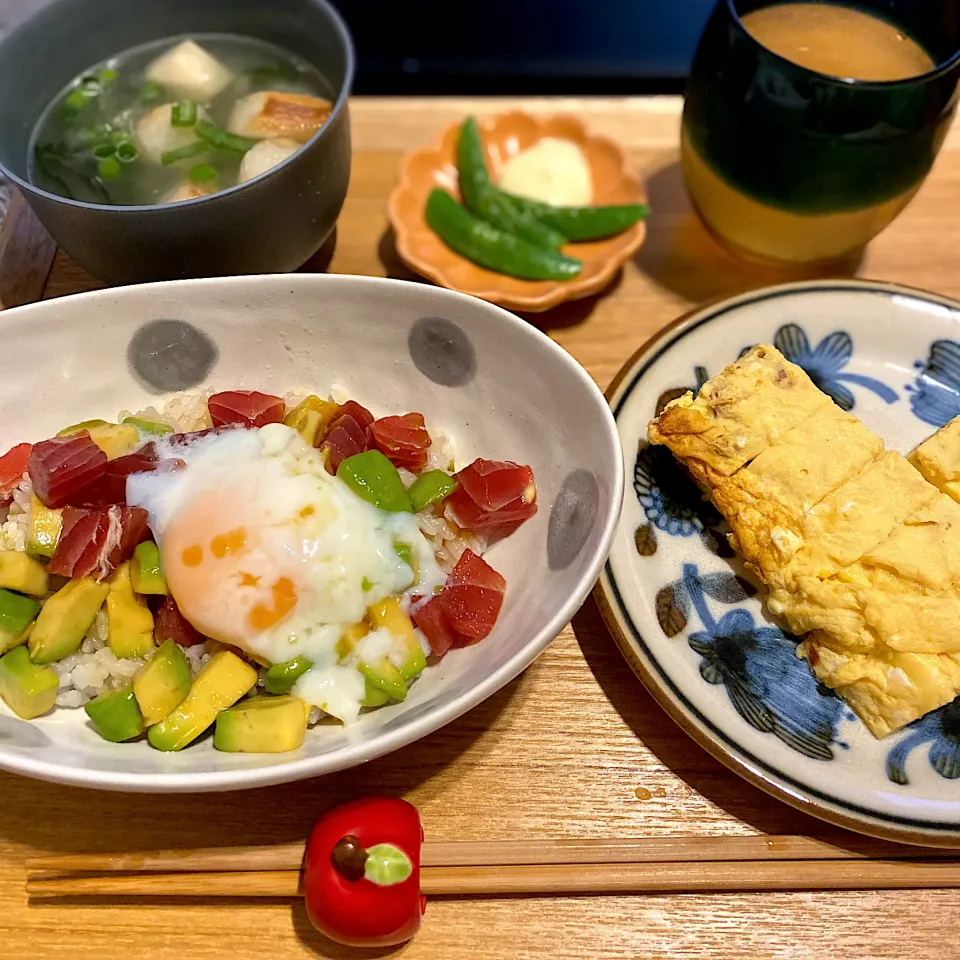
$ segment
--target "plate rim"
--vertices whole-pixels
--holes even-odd
[[[774,768],[714,725],[660,670],[643,635],[624,608],[608,556],[592,594],[624,659],[659,706],[695,743],[749,783],[802,812],[838,827],[887,840],[928,847],[960,848],[960,821],[940,824],[889,815],[827,796]],[[903,295],[950,308],[960,314],[960,300],[908,285],[865,279],[826,279],[798,281],[762,287],[729,297],[718,297],[695,306],[653,334],[622,366],[604,392],[619,428],[619,411],[651,363],[689,332],[734,310],[755,303],[801,293],[856,292],[890,296]],[[631,629],[649,664],[639,655],[625,631]]]

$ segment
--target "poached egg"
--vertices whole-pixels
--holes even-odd
[[[297,684],[298,695],[345,722],[357,717],[366,685],[354,662],[340,663],[336,643],[347,628],[362,621],[369,606],[387,597],[402,594],[414,586],[414,572],[396,552],[395,543],[409,544],[416,557],[420,576],[416,591],[425,594],[445,581],[430,544],[422,534],[412,513],[387,513],[361,499],[344,482],[327,472],[321,455],[289,427],[274,423],[259,429],[234,429],[200,436],[190,441],[161,439],[157,443],[159,457],[179,457],[186,465],[178,471],[134,474],[127,480],[127,502],[147,510],[169,588],[184,617],[202,634],[238,648],[265,665],[305,656],[314,666]]]

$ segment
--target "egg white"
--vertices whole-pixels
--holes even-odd
[[[127,481],[127,502],[147,510],[172,593],[185,617],[203,633],[236,646],[262,662],[279,663],[303,655],[315,665],[297,684],[296,694],[346,722],[358,716],[365,683],[356,668],[357,656],[347,664],[338,663],[336,645],[345,628],[362,620],[368,607],[391,594],[429,593],[446,578],[437,565],[431,543],[423,536],[412,513],[386,513],[358,497],[344,482],[328,473],[319,454],[290,428],[277,424],[254,430],[232,430],[198,438],[187,445],[162,439],[157,443],[160,457],[180,457],[186,466],[178,471],[134,474]],[[293,584],[298,599],[294,608],[274,624],[259,630],[251,626],[252,604],[281,576]],[[245,529],[248,542],[241,557],[216,560],[207,549],[199,567],[184,566],[183,544],[209,545],[211,533],[226,533],[230,527]],[[414,589],[412,569],[398,557],[393,544],[398,541],[410,544],[416,552],[421,581]],[[370,634],[363,649],[391,656],[388,633],[378,630]],[[256,590],[241,586],[233,574],[241,566],[261,581]]]

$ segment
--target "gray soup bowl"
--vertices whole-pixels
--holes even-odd
[[[175,278],[293,271],[315,253],[332,233],[348,187],[351,149],[347,100],[353,80],[355,60],[351,38],[340,16],[323,0],[60,0],[32,17],[0,42],[0,168],[17,186],[57,243],[87,270],[108,283],[132,283]],[[167,37],[203,33],[232,33],[260,38],[292,51],[319,68],[338,93],[330,119],[298,153],[256,179],[197,200],[157,206],[110,206],[73,201],[41,189],[28,182],[30,139],[39,117],[59,91],[86,68],[129,48]]]

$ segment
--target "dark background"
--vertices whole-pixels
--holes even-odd
[[[355,92],[365,94],[636,94],[680,92],[698,38],[715,0],[333,0],[348,22],[357,46],[359,66]]]

